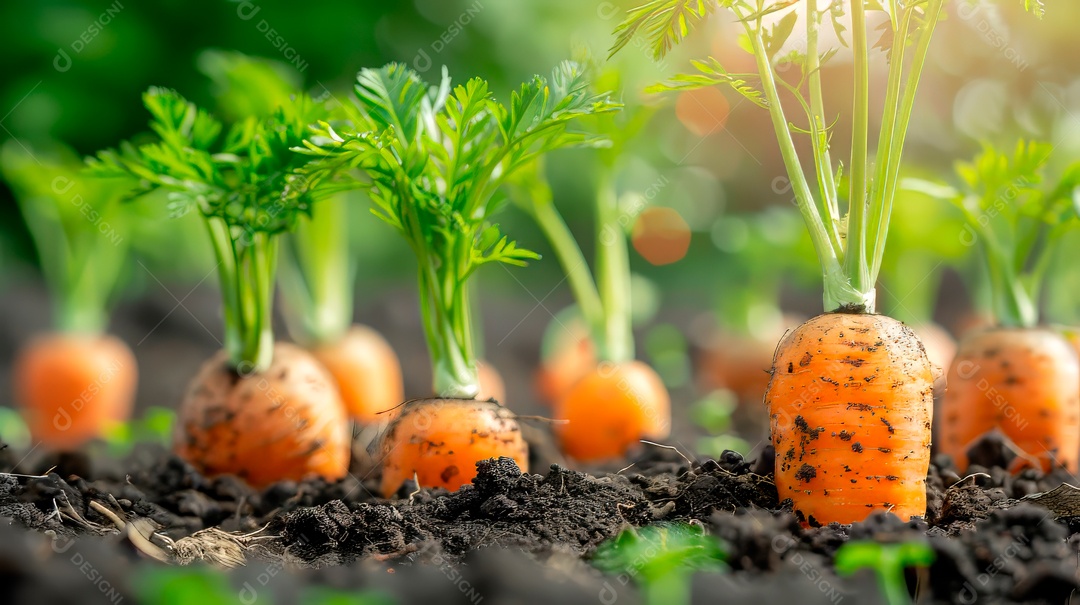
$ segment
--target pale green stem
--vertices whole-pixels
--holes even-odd
[[[620,222],[617,194],[611,167],[604,167],[601,172],[596,197],[597,211],[596,216],[597,238],[596,244],[598,285],[604,320],[604,339],[600,345],[600,358],[617,363],[632,360],[634,356],[631,310],[630,273],[626,236]]]
[[[874,285],[869,278],[866,253],[867,229],[867,193],[868,183],[867,174],[869,111],[869,63],[865,11],[863,1],[851,2],[852,49],[854,68],[854,88],[852,134],[851,167],[849,178],[849,206],[845,263],[845,271],[854,289],[860,292],[873,292]]]
[[[301,219],[294,232],[283,235],[283,250],[280,276],[284,315],[290,335],[303,346],[314,346],[336,342],[344,336],[352,322],[353,294],[353,275],[349,256],[348,227],[346,199],[339,194],[317,202],[309,219]]]
[[[590,272],[588,264],[575,239],[552,201],[548,190],[548,195],[542,198],[537,194],[528,206],[553,249],[566,275],[579,309],[590,328],[594,343],[602,349],[606,348],[603,343],[605,337],[604,322],[604,308],[595,282]]]
[[[875,276],[880,265],[887,236],[887,232],[899,176],[902,153],[910,123],[919,82],[927,59],[933,34],[940,17],[944,0],[929,0],[926,10],[925,22],[917,43],[914,59],[905,83],[893,142],[889,146],[889,156],[883,160],[887,164],[886,182],[879,185],[881,192],[881,222],[875,234],[876,242],[872,271]]]
[[[821,66],[818,48],[820,17],[817,7],[817,0],[807,0],[807,65],[810,112],[809,110],[811,136],[814,152],[820,196],[825,209],[825,215],[829,217],[839,217],[839,208],[837,188],[832,168],[822,90]],[[827,219],[826,225],[832,247],[839,250],[842,246],[837,221]]]
[[[798,156],[779,97],[775,75],[766,53],[759,23],[757,28],[745,21],[742,12],[735,9],[753,46],[763,89],[767,100],[774,130],[798,206],[805,221],[816,253],[822,266],[824,291],[823,302],[827,311],[856,307],[872,312],[872,302],[862,293],[853,288],[843,271],[840,261],[843,252],[832,245],[822,218],[818,210]]]

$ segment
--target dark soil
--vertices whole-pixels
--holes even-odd
[[[924,603],[1064,603],[1078,586],[1077,569],[1080,519],[1056,519],[1050,511],[1019,498],[1054,488],[1071,477],[1028,470],[1014,477],[1003,470],[1009,461],[989,444],[968,478],[958,478],[946,457],[935,459],[929,479],[930,502],[927,519],[904,522],[889,514],[876,514],[863,523],[804,529],[777,496],[771,480],[771,451],[750,462],[729,451],[718,461],[687,462],[678,452],[652,448],[625,472],[587,474],[553,465],[543,474],[522,474],[510,459],[481,463],[475,483],[451,494],[438,489],[411,493],[409,484],[390,503],[373,496],[364,481],[280,483],[259,493],[233,478],[206,479],[179,460],[157,449],[136,452],[128,475],[103,473],[92,481],[67,473],[63,467],[43,477],[0,476],[0,516],[35,531],[4,527],[0,555],[1,583],[33,602],[47,602],[52,593],[78,596],[77,602],[111,602],[102,582],[129,602],[138,602],[137,570],[152,564],[89,502],[153,521],[174,540],[213,525],[234,532],[261,531],[268,538],[247,547],[248,565],[230,574],[233,588],[270,586],[279,597],[315,581],[344,588],[377,587],[390,591],[402,601],[519,602],[635,602],[638,598],[630,577],[601,575],[586,563],[599,544],[626,528],[666,522],[701,524],[727,544],[731,574],[698,576],[696,594],[732,594],[727,602],[772,603],[766,595],[800,595],[799,602],[874,602],[878,591],[869,572],[847,579],[836,578],[831,568],[836,549],[848,540],[928,541],[938,555],[930,569],[910,572],[909,585]],[[60,461],[65,467],[86,468],[77,455]],[[7,452],[0,452],[0,463],[14,464]],[[86,590],[88,579],[99,591]]]

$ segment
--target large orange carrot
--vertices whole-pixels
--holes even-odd
[[[930,454],[930,434],[933,400],[931,367],[919,340],[909,328],[885,315],[830,313],[811,319],[785,337],[778,348],[766,402],[770,418],[772,441],[777,454],[775,481],[780,499],[794,499],[798,515],[809,524],[863,520],[871,509],[889,510],[904,519],[925,514],[926,495],[925,480]]]
[[[329,371],[340,391],[342,399],[350,417],[363,424],[375,424],[388,421],[393,417],[395,408],[404,398],[402,372],[399,360],[387,341],[377,332],[367,326],[353,325],[343,337],[333,342],[313,347],[310,351]]]
[[[74,448],[93,438],[102,436],[109,425],[127,420],[133,405],[137,376],[135,358],[126,344],[113,336],[55,333],[37,337],[22,348],[15,362],[13,373],[16,400],[22,409],[33,438],[50,448]]]
[[[279,343],[274,346],[273,363],[264,371],[245,373],[232,367],[224,350],[207,361],[191,382],[179,409],[174,443],[176,452],[207,475],[235,474],[258,488],[283,479],[299,480],[317,475],[332,480],[346,476],[349,460],[349,427],[346,414],[332,377],[313,356],[295,345]]]
[[[417,479],[419,487],[440,487],[452,490],[471,482],[476,475],[476,462],[499,456],[512,457],[523,472],[528,472],[528,447],[522,436],[521,430],[512,413],[497,403],[460,399],[427,399],[408,402],[389,426],[383,439],[381,491],[384,497],[390,498],[406,480]]]
[[[670,397],[661,379],[651,367],[639,361],[620,363],[604,362],[574,385],[554,406],[554,417],[568,422],[556,426],[556,433],[562,448],[571,457],[583,461],[593,461],[618,458],[624,455],[642,439],[665,439],[670,433]]]
[[[951,455],[959,469],[967,469],[967,451],[973,443],[990,431],[1001,431],[1020,451],[1014,467],[1018,469],[1037,464],[1047,471],[1054,466],[1063,466],[1073,472],[1077,472],[1080,455],[1080,363],[1075,349],[1058,333],[1049,329],[991,328],[973,334],[963,340],[958,354],[948,373],[948,387],[942,407],[939,448],[941,452]]]

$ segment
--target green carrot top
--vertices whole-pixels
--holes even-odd
[[[474,397],[478,391],[476,363],[467,281],[479,267],[494,263],[520,265],[539,256],[519,246],[489,220],[504,203],[499,187],[511,174],[550,151],[566,147],[601,144],[600,139],[569,129],[572,121],[585,115],[618,109],[607,95],[593,95],[578,65],[566,61],[548,78],[537,76],[522,85],[505,105],[493,98],[487,83],[478,77],[453,88],[445,70],[438,86],[428,87],[417,73],[399,64],[360,71],[355,89],[359,109],[347,125],[324,124],[316,137],[306,143],[308,152],[322,158],[308,174],[323,183],[343,168],[359,166],[371,179],[366,184],[376,215],[399,232],[413,249],[419,265],[419,285],[424,328],[433,364],[435,391],[445,397]]]
[[[1046,143],[1020,140],[1011,153],[986,144],[972,162],[957,162],[956,171],[960,187],[914,179],[905,179],[903,186],[954,203],[964,215],[968,227],[958,236],[965,244],[979,246],[989,275],[994,313],[999,324],[1012,327],[1032,327],[1039,322],[1039,301],[1045,276],[1057,244],[1067,231],[1076,227],[1080,203],[1080,162],[1074,162],[1061,171],[1056,179],[1046,179],[1053,146]]]
[[[876,304],[875,285],[881,264],[899,175],[901,155],[912,114],[919,81],[928,57],[932,34],[941,17],[945,0],[870,0],[843,3],[815,0],[651,0],[632,11],[617,29],[613,54],[642,34],[659,59],[717,8],[729,9],[743,29],[739,45],[756,59],[757,73],[730,73],[716,57],[693,62],[696,73],[677,75],[670,82],[652,87],[654,91],[692,89],[719,84],[729,86],[755,104],[768,110],[797,203],[809,230],[823,273],[825,311],[873,312]],[[837,54],[837,49],[819,49],[819,30],[829,23],[853,56],[853,101],[851,155],[847,170],[848,191],[841,192],[841,167],[834,167],[830,152],[835,117],[827,113],[823,100],[822,67]],[[883,33],[875,46],[885,49],[889,68],[875,156],[870,157],[870,35],[866,18],[875,13],[881,16]],[[810,139],[813,157],[812,170],[805,170],[795,146],[795,136],[806,134]],[[805,28],[805,48],[782,53],[801,18]],[[1026,9],[1041,16],[1043,6],[1036,0],[1025,0]],[[787,112],[791,109],[804,120],[800,125],[789,119]],[[782,90],[795,100],[786,106],[781,101]],[[777,70],[781,63],[793,69]]]
[[[306,159],[290,150],[302,143],[309,125],[328,116],[325,108],[300,94],[266,119],[250,117],[224,130],[222,123],[173,91],[152,87],[142,98],[152,117],[151,127],[159,140],[138,146],[126,142],[117,150],[105,150],[90,162],[91,172],[102,176],[131,175],[140,181],[139,193],[160,189],[169,192],[170,208],[176,216],[196,209],[204,218],[216,256],[223,299],[226,334],[224,344],[232,366],[239,371],[262,371],[271,364],[274,338],[271,328],[271,310],[276,260],[276,236],[293,228],[299,215],[310,212],[316,184],[296,174]]]
[[[104,330],[108,322],[107,308],[117,288],[125,263],[135,217],[130,208],[124,208],[121,201],[135,185],[131,178],[95,179],[83,174],[83,160],[61,145],[39,146],[32,150],[10,139],[0,151],[0,168],[13,191],[38,253],[42,272],[53,299],[55,327],[59,330],[95,334]]]

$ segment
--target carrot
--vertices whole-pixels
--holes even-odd
[[[1050,257],[1062,235],[1076,225],[1075,193],[1080,185],[1080,161],[1068,166],[1057,181],[1045,182],[1053,148],[1050,144],[1020,141],[1011,154],[987,145],[973,161],[957,164],[960,187],[911,180],[909,187],[957,204],[968,222],[966,237],[978,245],[989,276],[996,327],[966,333],[947,377],[948,387],[941,405],[940,452],[951,455],[962,472],[968,467],[968,449],[984,435],[994,430],[1003,434],[1018,451],[1013,471],[1036,465],[1046,471],[1059,465],[1076,472],[1080,450],[1080,360],[1066,339],[1055,330],[1039,327],[1039,301]]]
[[[394,414],[394,409],[404,397],[404,393],[401,364],[389,343],[377,332],[367,326],[353,325],[340,340],[313,348],[311,352],[329,371],[340,391],[346,410],[351,418],[362,424],[379,424],[390,420]]]
[[[553,415],[558,419],[568,419],[568,423],[555,428],[564,453],[582,461],[595,461],[621,457],[642,439],[664,439],[670,434],[670,397],[661,379],[651,367],[639,361],[633,361],[620,364],[602,363],[578,382],[555,405]]]
[[[111,425],[125,421],[132,411],[137,379],[137,370],[134,355],[126,344],[113,336],[61,333],[53,333],[37,337],[22,347],[14,364],[13,375],[16,401],[20,403],[32,436],[47,447],[57,449],[73,448],[102,435]]]
[[[350,431],[344,407],[330,373],[309,353],[289,343],[277,343],[273,350],[273,361],[266,370],[243,373],[232,366],[224,350],[205,363],[189,385],[177,415],[174,449],[177,454],[210,476],[233,474],[260,488],[281,480],[300,480],[316,475],[332,480],[344,477],[348,471]]]
[[[925,478],[929,463],[933,376],[930,365],[916,335],[902,323],[882,315],[839,313],[829,313],[813,318],[786,336],[777,349],[772,377],[765,400],[768,409],[773,446],[777,454],[775,482],[781,500],[792,498],[802,519],[810,525],[832,522],[848,523],[866,518],[868,508],[888,510],[904,519],[925,514]]]
[[[1036,461],[1044,471],[1060,465],[1076,473],[1080,456],[1080,365],[1075,349],[1058,333],[1048,329],[990,328],[965,338],[948,375],[948,384],[940,428],[940,451],[951,455],[959,470],[968,468],[967,449],[988,431],[999,430],[1023,453],[1015,461],[1015,471],[1032,466]]]
[[[622,152],[647,123],[652,111],[650,107],[637,106],[620,122],[612,116],[604,116],[594,121],[596,132],[610,143],[598,153],[597,181],[594,199],[596,263],[592,274],[581,250],[554,203],[552,190],[539,163],[520,173],[511,190],[511,198],[532,216],[555,252],[573,292],[577,307],[588,330],[594,364],[580,378],[570,375],[582,371],[580,367],[569,366],[565,384],[572,385],[556,401],[553,414],[561,423],[554,427],[562,451],[584,463],[623,456],[643,438],[662,439],[668,435],[670,423],[670,396],[656,373],[645,364],[634,360],[635,343],[632,330],[630,272],[625,213],[619,208],[617,180]]]
[[[350,447],[345,407],[328,371],[309,354],[291,345],[275,344],[271,318],[279,235],[294,228],[299,215],[309,211],[319,191],[315,181],[302,179],[297,171],[309,160],[291,150],[301,145],[311,123],[329,116],[326,109],[301,93],[290,99],[268,118],[248,118],[234,125],[222,136],[223,124],[170,89],[151,88],[143,97],[159,142],[100,152],[90,168],[99,175],[128,175],[138,177],[143,191],[166,190],[174,206],[200,212],[218,262],[217,271],[223,302],[225,330],[224,350],[210,360],[191,381],[179,410],[174,450],[206,475],[236,474],[258,488],[276,481],[318,476],[334,481],[347,472]]]
[[[898,183],[904,145],[922,72],[928,58],[933,34],[943,14],[944,0],[892,5],[893,10],[861,2],[831,4],[833,21],[847,27],[847,41],[852,57],[851,156],[842,168],[848,189],[845,196],[832,158],[834,117],[824,106],[822,54],[819,50],[819,28],[829,26],[819,16],[827,3],[811,0],[761,10],[761,2],[737,0],[720,4],[731,11],[744,32],[741,45],[753,55],[758,73],[734,75],[716,58],[695,62],[696,73],[682,74],[648,91],[687,90],[719,84],[729,86],[769,113],[794,200],[803,216],[822,271],[825,314],[810,320],[783,340],[776,354],[766,398],[776,456],[776,484],[782,498],[790,497],[795,511],[805,523],[856,522],[876,510],[891,510],[904,518],[925,515],[925,491],[922,484],[928,470],[932,407],[931,366],[917,336],[894,320],[875,314],[877,278],[880,272]],[[615,53],[646,31],[655,56],[660,58],[694,26],[705,20],[717,4],[699,4],[671,20],[671,0],[648,0],[616,28]],[[871,41],[881,37],[867,29],[868,12],[880,11],[889,59],[875,157],[871,158]],[[802,75],[796,84],[777,69],[776,57],[801,21],[804,27],[799,52],[788,54],[782,64]],[[795,137],[807,133],[813,162],[803,162]],[[1038,3],[1027,3],[1029,10],[1041,14]],[[795,119],[787,114],[792,108],[801,113]]]
[[[957,354],[958,344],[951,334],[940,325],[933,322],[925,322],[911,327],[923,344],[935,376],[934,385],[934,392],[935,400],[940,400],[944,395],[947,385],[946,374]]]
[[[567,62],[558,67],[550,79],[537,76],[511,95],[509,107],[495,100],[481,78],[452,89],[446,73],[439,87],[429,87],[417,73],[399,64],[360,71],[355,88],[359,109],[348,123],[321,126],[306,144],[308,153],[318,158],[308,173],[308,179],[337,181],[365,188],[375,205],[375,214],[400,233],[416,255],[419,272],[421,318],[431,360],[435,398],[408,402],[382,437],[383,460],[382,493],[390,498],[406,480],[415,476],[422,487],[456,488],[474,477],[476,462],[498,456],[512,457],[527,471],[527,448],[514,415],[494,402],[476,401],[477,396],[504,396],[493,372],[481,377],[474,325],[469,280],[483,264],[521,265],[539,256],[519,247],[490,220],[501,204],[496,194],[506,179],[551,150],[579,145],[588,140],[569,129],[570,123],[583,116],[616,109],[604,96],[590,95],[577,65]],[[344,168],[359,166],[370,179],[362,180]]]
[[[19,347],[13,369],[15,399],[35,440],[47,447],[62,450],[75,448],[94,438],[103,436],[111,426],[127,420],[133,407],[138,372],[135,357],[126,344],[105,332],[108,322],[108,304],[115,293],[125,263],[134,222],[119,202],[135,185],[130,179],[93,179],[82,173],[83,163],[73,152],[59,145],[40,146],[32,152],[17,141],[7,141],[0,154],[0,164],[6,181],[10,184],[38,252],[40,265],[53,305],[52,331],[37,336]]]
[[[510,457],[524,470],[528,470],[528,448],[516,419],[510,411],[496,403],[458,399],[425,399],[408,402],[388,427],[382,442],[382,462],[381,493],[389,499],[406,480],[417,479],[419,487],[439,487],[454,490],[471,482],[476,475],[475,462],[501,456]]]

